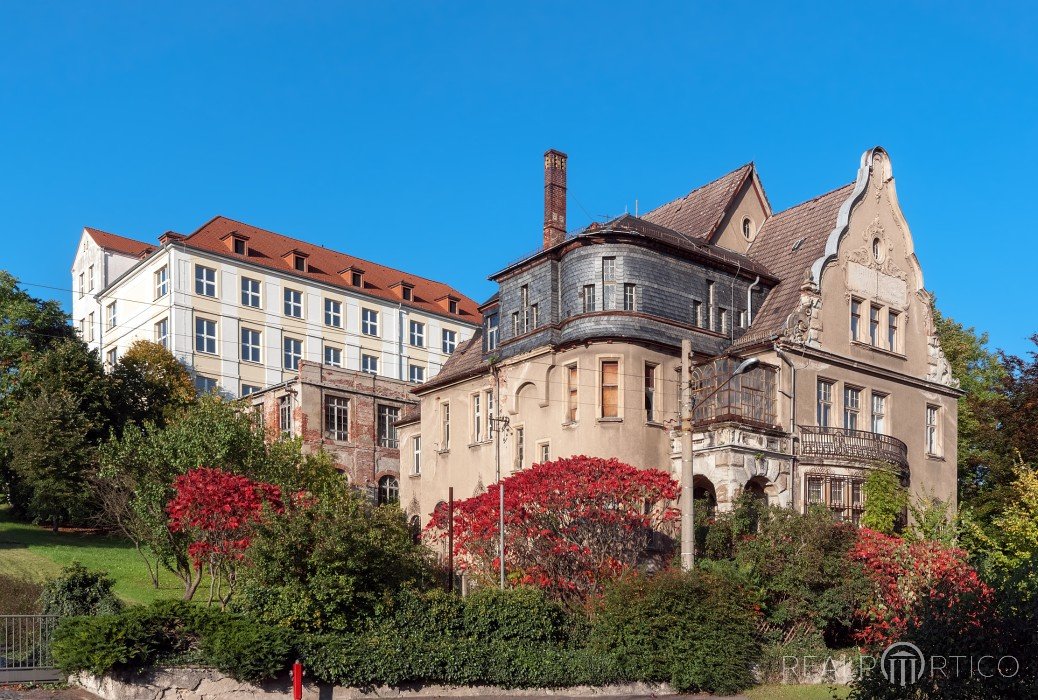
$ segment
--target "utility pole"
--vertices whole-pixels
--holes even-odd
[[[501,431],[508,423],[508,418],[504,416],[498,417],[502,410],[500,399],[500,375],[498,367],[495,363],[492,367],[495,384],[494,413],[490,420],[495,439],[496,478],[499,492],[499,520],[498,524],[499,534],[499,585],[502,591],[505,587],[505,541],[504,534],[505,530],[504,517],[505,502],[504,493],[505,488],[502,480],[501,459]]]
[[[680,480],[681,490],[680,494],[681,528],[680,538],[681,544],[681,565],[683,570],[689,571],[695,567],[694,537],[693,460],[693,440],[692,429],[693,411],[691,385],[691,360],[692,348],[690,339],[682,340],[681,389],[682,404],[681,409],[681,476]]]

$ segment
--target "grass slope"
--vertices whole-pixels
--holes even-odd
[[[153,588],[144,563],[131,544],[119,538],[93,534],[54,532],[41,527],[14,521],[6,507],[0,509],[0,569],[8,574],[36,581],[42,581],[57,574],[63,566],[78,561],[88,568],[105,571],[115,579],[115,593],[130,604],[147,603],[158,599],[179,598],[183,593],[177,579],[167,572],[160,573],[160,589]]]

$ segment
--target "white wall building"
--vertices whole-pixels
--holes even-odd
[[[382,376],[420,383],[434,376],[457,345],[471,337],[481,318],[473,301],[446,285],[218,216],[188,236],[167,232],[153,245],[87,228],[83,232],[72,269],[73,321],[87,343],[111,366],[137,338],[161,342],[192,371],[201,389],[217,387],[229,396],[241,396],[295,377],[301,360],[375,373]]]

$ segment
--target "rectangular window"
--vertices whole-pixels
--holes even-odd
[[[359,272],[351,272],[351,285],[355,287],[363,287],[363,275]]]
[[[723,308],[719,308],[719,326],[718,331],[723,334],[727,333],[729,330],[729,324],[728,309],[721,307]]]
[[[168,325],[168,319],[164,318],[155,324],[154,329],[154,339],[156,343],[169,350]]]
[[[444,402],[440,404],[441,424],[441,441],[440,450],[443,451],[449,450],[450,446],[450,406],[448,402]]]
[[[195,324],[196,346],[196,351],[201,353],[212,354],[216,354],[216,338],[217,330],[216,321],[198,317]]]
[[[412,463],[411,474],[416,476],[421,474],[421,436],[414,436],[412,439]]]
[[[244,277],[241,278],[241,304],[246,307],[261,308],[261,284],[260,280]]]
[[[527,285],[522,285],[520,289],[520,307],[522,315],[522,332],[524,333],[530,330],[529,294],[528,285]]]
[[[155,281],[155,300],[164,297],[168,292],[168,268],[164,266],[154,273]]]
[[[342,302],[330,299],[324,299],[324,319],[325,325],[338,328],[342,328]]]
[[[886,399],[885,395],[873,391],[871,400],[872,404],[871,417],[871,429],[873,433],[880,434],[885,434]]]
[[[409,341],[411,346],[416,347],[424,347],[425,324],[424,323],[413,320],[409,322]]]
[[[233,238],[233,251],[235,254],[244,255],[247,253],[247,245],[245,240],[240,238]]]
[[[539,305],[535,303],[530,306],[530,319],[531,329],[536,329],[539,325]]]
[[[520,335],[520,317],[519,312],[512,312],[512,329],[513,337]]]
[[[325,399],[325,437],[330,440],[349,441],[349,401],[346,397],[328,396]]]
[[[482,441],[483,437],[483,431],[482,408],[481,397],[478,393],[471,396],[472,414],[472,426],[473,430],[472,435],[474,444]]]
[[[284,315],[288,317],[299,318],[303,318],[302,291],[286,288],[283,295],[284,301]]]
[[[707,301],[705,311],[705,319],[704,328],[713,329],[713,323],[712,319],[714,306],[716,305],[716,297],[715,282],[707,280]]]
[[[114,369],[116,365],[117,361],[117,349],[113,349],[107,352],[107,362],[110,369]]]
[[[402,300],[406,301],[413,301],[413,288],[405,285],[401,287]]]
[[[87,317],[87,340],[92,342],[94,340],[95,328],[95,316],[93,312],[90,312]]]
[[[362,371],[373,374],[378,374],[378,357],[373,355],[363,354],[361,359]]]
[[[292,432],[292,399],[291,395],[285,395],[278,398],[279,433],[283,436],[291,436]]]
[[[538,445],[539,457],[539,463],[543,464],[550,461],[550,444],[547,442],[543,442]]]
[[[364,308],[366,309],[362,309],[362,333],[371,336],[379,336],[378,319],[378,312],[374,310]]]
[[[845,387],[843,396],[844,402],[844,428],[851,430],[858,430],[859,426],[860,404],[861,390],[853,387]]]
[[[260,386],[247,384],[243,383],[241,386],[241,396],[244,397],[258,392],[262,389]],[[262,413],[260,413],[260,417],[262,417]]]
[[[747,328],[747,311],[744,309],[740,309],[738,316],[738,326],[741,328]]]
[[[845,515],[844,511],[846,504],[846,480],[842,478],[831,478],[829,482],[829,506],[839,520],[845,520]]]
[[[655,401],[656,381],[656,375],[657,365],[646,363],[644,370],[644,389],[645,399],[646,421],[651,422],[656,421]]]
[[[216,297],[216,269],[200,265],[195,265],[195,291],[196,295],[211,297]]]
[[[418,365],[411,364],[409,367],[409,382],[419,384],[424,383],[425,379],[425,367]]]
[[[833,382],[819,379],[817,383],[817,422],[819,427],[829,427],[832,423],[832,406]]]
[[[596,302],[595,285],[585,285],[583,288],[583,313],[594,312],[596,309]]]
[[[703,303],[695,299],[692,303],[692,324],[698,327],[702,327],[705,325],[704,321],[705,321],[703,313]]]
[[[494,419],[494,405],[495,407],[493,391],[486,391],[485,394],[486,420],[486,437],[488,440],[493,438],[495,428]]]
[[[879,320],[880,308],[875,305],[870,306],[869,329],[870,344],[875,347],[879,347]]]
[[[95,286],[94,266],[90,265],[88,268],[88,291],[92,292],[94,290]]]
[[[525,459],[525,431],[523,427],[517,427],[515,430],[515,467],[520,470],[524,467]]]
[[[261,333],[255,330],[246,328],[241,328],[241,360],[248,362],[255,362],[257,363],[261,361]]]
[[[850,481],[850,506],[851,510],[850,517],[852,523],[856,526],[860,525],[860,521],[864,508],[864,492],[863,490],[864,482],[860,480],[855,479]]]
[[[85,319],[81,319],[79,322],[79,334],[81,338],[85,338]]]
[[[890,351],[895,352],[900,352],[899,341],[899,313],[888,309],[887,323],[887,346]]]
[[[196,375],[194,383],[197,391],[204,394],[217,391],[218,387],[218,383],[215,379],[201,375]]]
[[[823,479],[819,477],[807,477],[807,503],[811,505],[824,503],[823,492]]]
[[[857,299],[852,298],[850,304],[850,331],[851,339],[856,341],[861,339],[861,301]]]
[[[498,341],[499,326],[498,328],[499,318],[497,313],[488,316],[486,322],[486,347],[488,352],[497,348]]]
[[[117,323],[117,302],[112,302],[106,306],[107,322],[107,328],[111,329],[115,327]]]
[[[606,360],[601,362],[601,418],[614,418],[619,416],[619,408],[618,404],[619,398],[619,372],[619,362],[615,360]]]
[[[396,422],[399,418],[399,407],[379,405],[378,410],[378,440],[380,446],[390,448],[398,448],[398,442]]]
[[[615,292],[615,265],[616,261],[614,257],[604,257],[602,262],[603,301],[602,310],[616,309],[614,298]]]
[[[939,423],[940,407],[933,405],[927,405],[926,408],[925,442],[927,455],[938,456],[941,454],[940,449],[940,428]]]
[[[456,338],[457,336],[456,331],[444,329],[442,331],[442,353],[449,354],[454,352],[456,347]]]
[[[342,367],[342,348],[326,345],[324,348],[324,364],[329,366],[338,367]]]
[[[283,338],[283,367],[287,370],[298,370],[302,355],[302,340],[288,337]]]
[[[623,310],[628,311],[635,311],[635,291],[636,285],[631,283],[625,283],[623,287],[624,293]]]
[[[307,268],[307,261],[306,257],[297,254],[294,258],[294,270],[306,272]]]
[[[572,364],[566,367],[567,373],[567,410],[566,419],[568,423],[573,423],[577,421],[578,411],[578,372],[576,364]]]
[[[82,298],[85,294],[86,283],[85,282],[85,274],[80,272],[79,279],[79,283],[78,287],[79,297]]]

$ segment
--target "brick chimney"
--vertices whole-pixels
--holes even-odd
[[[566,172],[567,154],[551,149],[544,154],[545,162],[544,218],[543,243],[545,248],[551,247],[565,240],[566,234]]]

